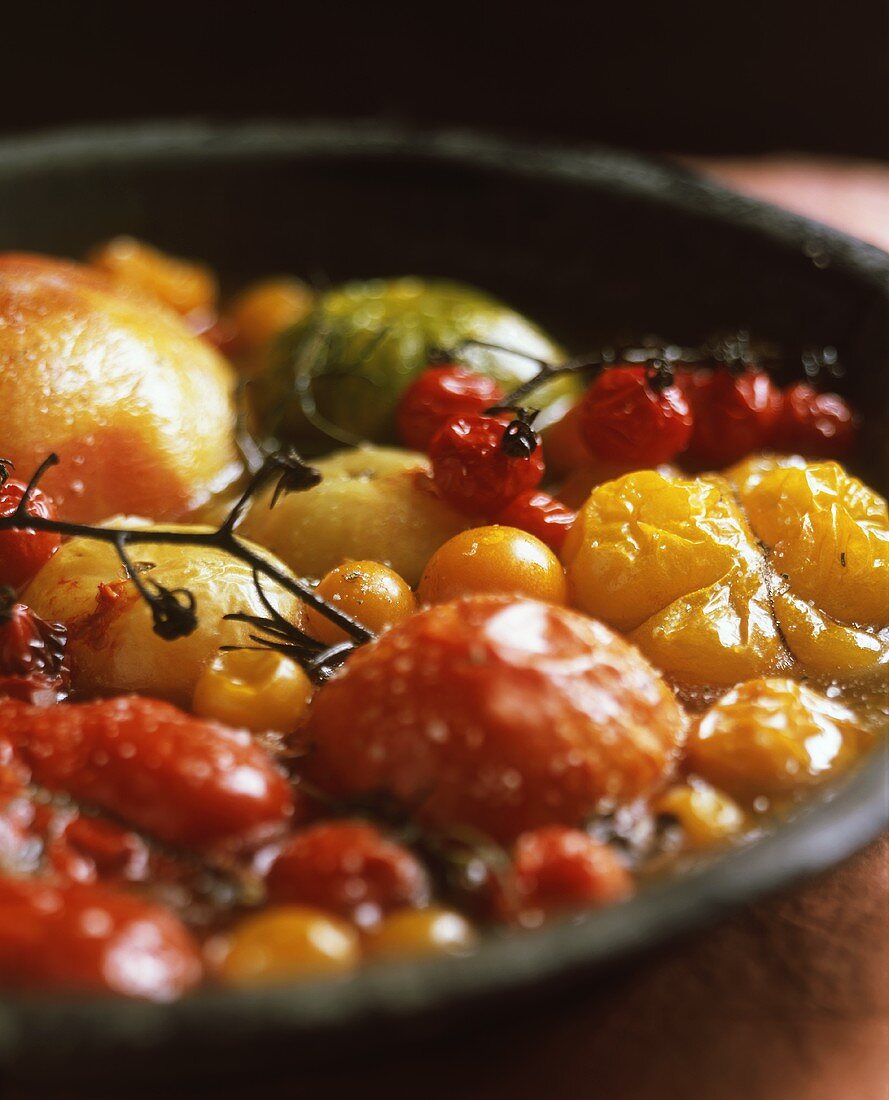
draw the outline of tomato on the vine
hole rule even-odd
[[[670,369],[646,366],[620,365],[603,371],[587,390],[579,405],[578,424],[582,438],[593,456],[600,459],[625,463],[635,467],[655,466],[670,461],[687,448],[692,432],[692,414],[688,401],[679,386],[675,384]]]
[[[576,518],[576,512],[561,502],[542,490],[532,489],[515,497],[496,518],[499,524],[517,528],[533,535],[543,542],[556,553],[560,551],[567,535]]]
[[[783,406],[775,427],[774,446],[783,452],[801,454],[807,457],[828,458],[842,458],[854,447],[857,431],[857,419],[855,413],[843,397],[835,393],[819,391],[807,382],[798,382],[787,387],[783,393]]]
[[[430,446],[434,482],[443,499],[468,515],[489,517],[497,514],[521,493],[536,488],[542,479],[545,467],[542,448],[535,436],[524,454],[508,445],[507,433],[510,422],[507,417],[474,415],[452,419],[437,432]]]
[[[32,578],[59,547],[61,540],[58,534],[30,529],[0,531],[0,584],[20,589]],[[9,517],[16,511],[26,491],[26,485],[19,480],[7,479],[0,484],[0,517]],[[43,519],[56,519],[55,507],[52,499],[39,488],[34,488],[29,496],[28,509],[30,514]]]
[[[62,624],[46,622],[25,605],[0,598],[0,695],[42,705],[58,702],[67,697],[69,686],[69,672],[65,660],[67,632]]]
[[[437,432],[449,421],[458,417],[480,414],[487,408],[498,405],[504,396],[503,390],[494,379],[453,364],[428,367],[405,391],[396,410],[396,426],[400,440],[406,447],[425,452]]]
[[[767,372],[749,366],[739,372],[724,365],[713,369],[703,368],[678,373],[677,381],[691,405],[694,421],[688,452],[689,457],[696,466],[721,469],[769,445],[782,405],[781,394]]]

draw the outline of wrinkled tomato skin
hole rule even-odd
[[[44,706],[59,702],[67,697],[70,686],[70,674],[66,658],[67,630],[62,624],[46,622],[23,603],[15,603],[10,606],[0,608],[0,697],[7,697]]]
[[[694,423],[687,454],[689,462],[696,467],[704,469],[721,469],[767,446],[771,439],[782,408],[782,395],[765,371],[749,369],[738,374],[725,367],[682,371],[677,374],[677,383],[682,389],[691,407]]]
[[[545,470],[542,446],[538,445],[530,455],[518,457],[506,453],[503,447],[504,430],[509,422],[508,417],[465,416],[450,421],[437,432],[429,446],[434,483],[441,496],[448,504],[470,516],[489,517],[500,511],[518,495],[538,487]]]
[[[0,980],[6,988],[35,990],[115,993],[158,1001],[170,1001],[197,986],[203,973],[199,948],[182,923],[169,911],[126,894],[95,885],[0,878]]]
[[[672,384],[661,387],[652,385],[648,367],[619,366],[604,371],[591,385],[579,405],[578,424],[582,439],[592,455],[599,459],[637,467],[654,466],[671,461],[687,448],[692,432],[692,413],[686,396],[678,386]]]
[[[362,913],[365,921],[373,920],[397,908],[421,905],[429,899],[430,888],[427,874],[415,856],[406,848],[383,835],[376,826],[358,821],[333,821],[316,824],[294,835],[278,854],[271,866],[266,881],[269,897],[274,902],[296,902],[317,907],[350,919]]]
[[[488,596],[461,599],[422,611],[353,654],[338,674],[317,692],[310,710],[306,733],[311,750],[306,766],[310,780],[323,790],[345,797],[384,792],[419,820],[436,828],[471,827],[507,843],[524,830],[548,824],[577,825],[603,804],[635,799],[657,788],[672,768],[684,736],[684,717],[670,690],[637,650],[602,625],[571,611],[531,600]]]
[[[62,542],[58,534],[30,529],[0,531],[0,584],[18,590],[24,587],[57,550]],[[12,516],[23,498],[26,488],[24,483],[11,479],[0,484],[0,517]],[[57,519],[56,510],[52,499],[37,487],[29,496],[28,513],[43,519]]]
[[[410,449],[426,452],[435,434],[450,420],[459,417],[484,413],[485,409],[498,405],[504,396],[504,391],[494,379],[456,365],[448,365],[429,368],[412,383],[402,396],[396,411],[396,426],[401,442]]]
[[[293,794],[285,778],[276,769],[267,755],[245,734],[190,716],[169,704],[136,696],[123,696],[115,699],[41,709],[9,700],[0,701],[0,734],[8,737],[38,783],[54,791],[62,791],[106,811],[161,840],[178,845],[202,848],[245,843],[281,828],[293,814]]]

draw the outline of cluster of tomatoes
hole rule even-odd
[[[746,364],[683,365],[674,367],[660,360],[640,365],[619,363],[601,370],[559,428],[577,438],[579,453],[616,471],[664,465],[679,459],[693,469],[721,469],[763,448],[826,458],[843,458],[855,443],[856,417],[847,402],[837,394],[817,391],[810,382],[797,382],[781,390],[765,370]],[[403,395],[397,413],[397,427],[403,444],[429,453],[436,485],[445,500],[474,518],[518,527],[531,532],[558,552],[574,517],[570,509],[539,489],[544,473],[543,451],[529,427],[497,407],[506,398],[497,382],[457,365],[431,366]]]

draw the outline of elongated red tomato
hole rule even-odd
[[[38,880],[17,880],[0,877],[0,982],[4,987],[46,990],[70,990],[114,993],[160,1001],[170,1001],[196,986],[202,977],[201,952],[189,932],[172,912],[132,896],[103,887],[74,883],[55,884]]]
[[[412,616],[351,655],[344,667],[315,694],[306,732],[313,749],[306,765],[311,780],[321,788],[345,797],[384,792],[421,821],[440,828],[470,826],[508,842],[524,830],[548,824],[576,825],[602,807],[644,796],[658,787],[676,759],[684,736],[684,716],[666,684],[635,648],[598,623],[570,610],[533,600],[481,595],[441,604]]]
[[[10,700],[0,701],[0,736],[6,736],[31,769],[37,782],[52,790],[61,790],[109,812],[164,841],[185,846],[208,847],[216,845],[245,843],[275,831],[289,819],[294,809],[292,789],[264,751],[243,731],[233,731],[186,714],[170,704],[135,695],[87,703],[40,708]]]

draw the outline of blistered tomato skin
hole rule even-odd
[[[190,332],[181,317],[155,299],[88,267],[30,255],[6,254],[0,258],[0,435],[3,457],[13,460],[20,475],[30,474],[52,449],[60,456],[60,464],[48,472],[42,484],[67,520],[94,522],[122,512],[166,520],[180,516],[232,482],[242,469],[234,441],[234,376],[228,365],[208,344]]]
[[[430,883],[424,868],[408,849],[385,836],[376,826],[358,821],[332,821],[311,826],[295,834],[280,851],[271,865],[265,882],[272,902],[297,902],[329,911],[366,926],[377,922],[382,915],[400,907],[414,907],[427,903],[430,892]]]
[[[351,655],[345,666],[315,694],[305,733],[312,750],[305,764],[309,779],[323,790],[345,797],[384,791],[424,823],[436,827],[471,826],[508,843],[524,830],[548,824],[577,825],[603,804],[630,800],[653,792],[671,772],[684,738],[685,716],[661,678],[631,645],[582,615],[536,601],[476,596],[424,610]]]
[[[411,384],[402,396],[396,410],[396,425],[400,441],[409,449],[426,452],[433,437],[449,420],[459,417],[483,413],[487,408],[498,405],[505,395],[504,390],[494,379],[451,363],[447,366],[429,367]]]
[[[329,603],[373,632],[378,633],[412,614],[416,608],[413,592],[407,583],[393,570],[377,561],[350,561],[325,574],[318,586],[317,593]],[[324,643],[331,644],[347,640],[347,634],[315,609],[308,608],[306,618],[306,629],[311,636]]]
[[[722,366],[714,369],[679,372],[677,379],[691,406],[694,425],[688,450],[689,459],[702,468],[719,470],[769,445],[782,407],[782,395],[765,371],[747,369],[739,373]]]
[[[571,527],[576,519],[576,511],[541,490],[530,490],[514,499],[496,518],[499,524],[518,528],[529,533],[539,539],[557,554],[561,551]]]
[[[632,877],[613,848],[591,837],[580,829],[551,826],[524,833],[518,837],[514,848],[512,870],[499,893],[496,905],[501,917],[532,927],[555,913],[612,904],[629,897],[633,891]]]
[[[640,471],[597,487],[579,513],[561,554],[567,573],[571,603],[628,635],[658,667],[685,682],[730,684],[785,667],[789,661],[772,614],[761,552],[729,485],[721,480],[668,478],[654,471]]]
[[[34,613],[32,609],[21,603],[6,604],[0,599],[0,697],[8,697],[42,705],[49,705],[67,698],[70,686],[70,677],[66,653],[66,630],[61,624],[46,622]]]
[[[218,549],[158,544],[141,546],[135,538],[129,545],[129,555],[148,585],[153,581],[170,589],[187,588],[195,598],[198,626],[189,636],[169,642],[155,634],[150,609],[125,574],[113,546],[83,539],[69,540],[29,585],[23,598],[44,618],[66,625],[74,688],[86,695],[134,692],[164,698],[181,706],[190,707],[198,680],[222,645],[250,645],[251,626],[222,619],[227,613],[242,612],[264,617],[268,613],[256,590],[251,567]],[[263,591],[279,612],[298,626],[304,619],[300,601],[270,581],[263,581]],[[206,528],[178,528],[183,531]]]
[[[460,417],[449,422],[437,432],[430,445],[430,455],[434,482],[443,499],[469,516],[489,517],[498,513],[518,495],[538,486],[544,474],[543,450],[539,444],[530,455],[515,456],[504,450],[504,433],[508,419],[476,415]]]
[[[566,588],[564,571],[558,559],[546,545],[532,535],[512,527],[494,525],[471,529],[456,536],[439,549],[429,561],[418,586],[417,595],[420,604],[441,603],[468,595],[512,594],[556,604],[565,604]]]
[[[216,968],[216,976],[225,985],[246,988],[273,984],[299,979],[344,976],[357,966],[360,956],[358,933],[351,925],[328,913],[307,906],[281,905],[271,907],[245,919],[226,938],[221,959]]]
[[[137,898],[101,886],[0,878],[0,981],[8,988],[51,991],[84,991],[124,995],[158,1001],[170,1001],[194,988],[202,977],[202,964],[198,947],[184,926],[171,912]]]
[[[769,799],[789,795],[829,779],[849,765],[866,742],[854,712],[793,679],[773,678],[747,682],[727,694],[705,714],[694,730],[688,745],[689,765],[694,772],[742,802],[751,803],[760,797]]]
[[[0,734],[7,737],[40,784],[105,810],[161,840],[186,847],[238,846],[280,831],[294,813],[293,791],[263,750],[253,743],[247,733],[233,731],[187,714],[166,703],[133,695],[109,700],[42,708],[11,701],[0,701]]]
[[[17,590],[24,586],[54,554],[61,544],[60,536],[52,533],[26,529],[0,531],[0,586],[7,586]],[[9,479],[0,483],[0,516],[7,517],[14,514],[23,498],[26,487],[25,483]],[[54,502],[38,488],[31,492],[28,502],[28,513],[44,519],[57,519]]]
[[[591,385],[579,404],[578,423],[583,442],[592,455],[602,460],[641,467],[669,462],[686,449],[692,434],[692,415],[688,401],[680,388],[672,384],[663,386],[655,383],[648,367],[619,366],[604,370]]]

